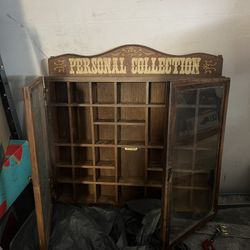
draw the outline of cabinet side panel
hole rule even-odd
[[[32,179],[34,194],[36,210],[39,239],[40,249],[48,249],[48,244],[50,229],[51,218],[52,208],[50,192],[49,175],[49,168],[48,147],[47,136],[46,123],[45,104],[43,88],[43,78],[38,78],[29,86],[24,88],[24,95],[26,116],[26,120],[30,150],[31,159],[32,165]]]

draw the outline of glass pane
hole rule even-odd
[[[212,208],[212,200],[215,181],[215,171],[217,162],[218,146],[218,141],[221,123],[221,107],[223,95],[223,87],[201,87],[194,89],[176,90],[175,105],[176,118],[174,126],[174,132],[170,157],[169,166],[173,168],[171,203],[171,218],[170,241],[174,240],[198,222],[208,215]]]

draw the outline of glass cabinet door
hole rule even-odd
[[[194,81],[189,83],[174,82],[170,84],[169,122],[168,133],[167,160],[167,168],[166,175],[167,183],[165,192],[169,194],[167,198],[167,218],[168,224],[167,237],[170,244],[175,242],[183,236],[190,230],[207,219],[214,214],[216,207],[219,182],[222,141],[225,118],[225,107],[227,100],[229,83],[228,79],[218,80],[203,80]]]

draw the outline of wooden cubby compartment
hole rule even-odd
[[[136,148],[135,151],[131,151],[131,148],[119,148],[118,153],[118,163],[119,177],[119,182],[124,183],[131,184],[129,185],[138,184],[143,184],[145,180],[145,149],[143,148]]]
[[[49,94],[50,92],[49,99],[50,103],[58,104],[61,103],[68,103],[68,95],[67,86],[67,82],[59,81],[54,81],[56,82],[51,81],[50,83],[49,81]]]
[[[57,178],[57,182],[64,183],[72,183],[73,179],[72,172],[72,168],[68,167],[58,167],[56,168]]]
[[[87,184],[91,182],[93,182],[94,179],[93,174],[93,169],[89,168],[75,168],[74,171],[75,178],[74,182],[82,184]]]
[[[66,107],[51,107],[50,112],[52,127],[52,134],[53,136],[54,142],[59,143],[69,143],[70,141],[70,132],[69,115],[68,108]]]
[[[94,104],[114,104],[114,83],[104,82],[95,82],[97,83],[92,83],[92,99]]]
[[[146,83],[144,82],[133,82],[135,83],[129,82],[120,82],[119,84],[118,82],[117,89],[118,90],[117,97],[118,103],[123,104],[145,104],[146,102]]]
[[[56,187],[56,196],[59,201],[66,202],[72,202],[73,200],[73,185],[70,183],[61,183],[57,182]]]
[[[159,149],[152,148],[148,149],[148,170],[154,171],[152,170],[159,171],[163,171],[164,159],[164,151],[163,149]]]
[[[114,147],[108,147],[104,146],[106,147],[95,147],[95,161],[96,167],[114,167],[115,165],[115,154]]]
[[[94,189],[94,185],[92,184],[77,184],[75,185],[76,201],[77,203],[86,204],[93,203],[95,200]]]
[[[165,114],[165,108],[162,108],[158,107],[156,108],[150,108],[149,111],[149,144],[152,145],[163,145],[164,143],[164,137],[165,139],[164,132]]]
[[[151,82],[149,88],[150,88],[149,92],[150,104],[163,104],[163,106],[166,102],[167,95],[166,90],[167,92],[167,86],[165,82]]]
[[[71,83],[70,84],[70,99],[72,104],[89,104],[90,102],[90,98],[89,83],[85,82],[73,82]]]
[[[97,203],[104,204],[110,204],[114,205],[116,202],[116,190],[115,186],[109,185],[98,185],[96,186],[97,198]]]
[[[83,146],[79,147],[74,147],[74,155],[75,165],[82,166],[93,166],[93,155],[92,148],[90,147],[86,147]]]
[[[108,123],[113,123],[115,120],[115,111],[114,107],[93,107],[93,114],[94,124],[104,124],[104,125]]]
[[[95,132],[95,143],[98,144],[114,144],[115,138],[115,129],[114,125],[112,125],[104,124],[100,125],[99,124],[94,126]]]
[[[90,108],[88,107],[73,107],[71,108],[72,116],[72,129],[73,139],[73,143],[81,143],[90,144],[92,140],[91,131],[91,125],[90,112]]]
[[[70,165],[72,164],[71,149],[69,146],[56,146],[55,149],[55,164],[58,165]]]

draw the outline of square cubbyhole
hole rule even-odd
[[[118,141],[120,145],[130,145],[132,146],[145,145],[145,131],[144,127],[139,126],[135,125],[121,125],[119,126],[118,127]]]
[[[167,92],[167,87],[166,82],[151,82],[150,85],[150,92],[149,90],[150,96],[150,104],[165,104],[166,100],[165,100],[167,95],[166,90]]]
[[[114,125],[108,125],[104,124],[106,125],[95,125],[95,136],[96,144],[114,144],[115,138],[115,129]]]
[[[118,122],[121,123],[127,123],[131,124],[135,123],[137,125],[145,125],[145,108],[131,107],[121,107],[119,108],[118,109]]]
[[[164,133],[164,129],[165,123],[164,125],[165,119],[164,121],[165,113],[165,108],[161,108],[157,107],[159,108],[150,108],[149,111],[149,143],[152,145],[164,145],[164,140],[166,136]]]
[[[56,170],[56,176],[57,182],[64,183],[71,183],[73,182],[72,175],[72,168],[61,167],[57,167]]]
[[[54,142],[59,143],[70,143],[70,135],[69,116],[69,112],[68,107],[49,107],[49,114],[51,119],[49,121],[50,125],[52,129],[53,138]]]
[[[101,182],[110,183],[110,184],[115,182],[115,170],[113,169],[96,169],[96,174],[97,182]]]
[[[76,202],[79,203],[84,204],[88,204],[93,203],[95,199],[94,198],[94,185],[92,184],[77,184],[75,185],[76,195]]]
[[[57,183],[56,186],[56,196],[58,201],[65,202],[72,202],[73,200],[73,184],[67,183]]]
[[[146,102],[146,83],[144,82],[121,82],[122,83],[118,83],[118,94],[117,92],[118,99],[118,103],[125,104],[145,104]]]
[[[114,83],[108,82],[94,82],[96,83],[92,83],[92,87],[93,103],[98,104],[114,104]]]
[[[71,147],[63,146],[56,146],[55,149],[55,157],[56,165],[70,165],[72,164],[71,151]]]
[[[122,187],[119,187],[119,198],[121,205],[122,205],[128,201],[138,199],[143,199],[144,197],[144,187],[125,186],[120,186]]]
[[[71,103],[74,104],[89,104],[90,102],[89,83],[85,82],[71,82],[70,85]]]
[[[97,196],[97,202],[100,204],[110,204],[114,205],[116,201],[115,196],[116,198],[116,187],[111,185],[98,185],[96,186]]]
[[[73,139],[74,143],[83,143],[90,144],[92,139],[91,136],[91,125],[90,112],[90,108],[86,107],[73,107],[72,110],[72,121]]]
[[[75,182],[80,183],[84,183],[93,182],[93,169],[87,168],[76,168],[74,169],[75,175]]]
[[[90,147],[75,147],[74,149],[75,159],[75,163],[76,165],[85,166],[93,166],[93,161],[92,148]]]
[[[164,153],[163,155],[164,150],[162,149],[154,149],[150,148],[149,150],[148,148],[148,168],[158,170],[163,170],[164,166]]]
[[[94,123],[97,124],[103,124],[113,122],[115,121],[115,109],[112,107],[94,107],[93,109]]]
[[[68,97],[67,82],[57,81],[53,82],[51,81],[48,83],[49,87],[49,95],[50,99],[49,99],[51,103],[68,103]]]
[[[95,158],[96,166],[103,167],[114,167],[115,165],[115,149],[112,147],[95,147]]]
[[[148,173],[147,178],[149,187],[150,185],[155,186],[159,186],[159,187],[163,185],[163,173],[158,171],[148,171]]]
[[[144,183],[145,175],[145,149],[141,148],[133,149],[125,147],[126,148],[120,148],[118,151],[118,163],[119,173],[120,177],[119,180],[121,183],[132,184]]]
[[[152,199],[157,199],[161,200],[162,196],[162,188],[160,187],[148,187],[147,190],[147,198]]]

